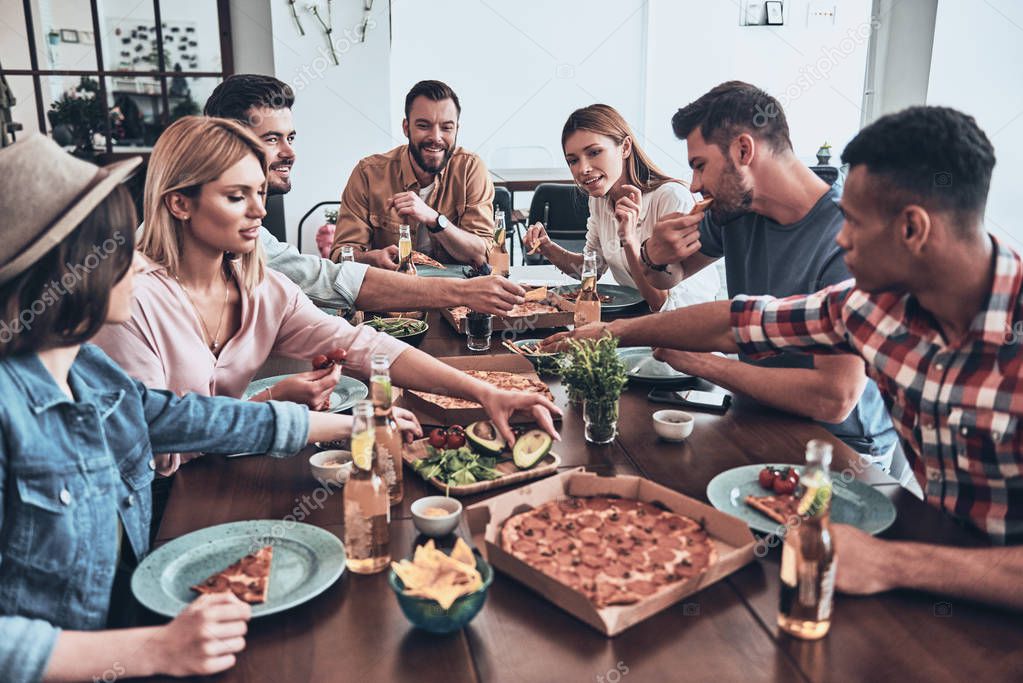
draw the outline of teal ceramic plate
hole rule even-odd
[[[644,299],[639,291],[634,288],[618,285],[597,284],[598,295],[612,297],[611,301],[601,304],[602,312],[614,313],[625,310],[643,303]],[[580,285],[565,285],[553,288],[560,294],[577,290]]]
[[[462,266],[458,265],[450,265],[445,268],[439,268],[432,266],[416,266],[416,274],[421,277],[446,277],[464,279],[464,274],[462,271]]]
[[[692,379],[692,376],[678,371],[669,365],[653,358],[651,347],[625,347],[618,349],[617,354],[624,364],[629,378],[648,383],[660,384],[669,384]]]
[[[352,408],[358,401],[366,398],[369,393],[368,386],[356,379],[342,375],[340,380],[330,398],[330,412],[340,412]],[[248,386],[243,394],[242,398],[246,399],[285,379],[291,375],[282,375],[255,380]]]
[[[712,505],[719,510],[743,520],[754,530],[766,534],[784,535],[784,526],[748,506],[744,501],[747,495],[763,496],[772,494],[759,486],[758,477],[761,470],[767,466],[782,468],[790,466],[783,464],[744,465],[722,472],[711,480],[707,488],[707,496]],[[841,473],[833,471],[833,494],[830,520],[834,523],[848,524],[874,535],[884,531],[895,521],[896,511],[892,502],[874,488],[857,480],[847,482],[842,479]],[[795,469],[801,473],[803,468],[797,465]]]
[[[234,563],[244,556],[266,545],[274,546],[267,603],[252,606],[253,617],[277,613],[305,602],[320,594],[335,582],[344,572],[346,558],[343,543],[332,534],[318,527],[301,523],[285,523],[279,520],[254,520],[222,524],[189,533],[162,546],[146,557],[133,574],[131,584],[133,594],[142,605],[154,612],[172,618],[199,595],[189,588]]]

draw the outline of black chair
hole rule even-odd
[[[322,207],[327,206],[340,206],[340,201],[335,200],[333,201],[322,201],[316,204],[302,216],[298,224],[297,249],[302,252],[303,232],[305,222]],[[320,212],[320,216],[322,217],[322,212]]]
[[[285,212],[283,202],[283,195],[271,195],[267,198],[266,207],[267,213],[263,220],[263,226],[279,241],[287,243]]]
[[[545,206],[548,207],[547,218],[547,232],[552,241],[567,250],[581,253],[585,245],[586,225],[589,217],[588,198],[579,188],[572,184],[544,183],[536,187],[531,203],[527,225],[543,221]],[[540,254],[528,255],[528,248],[523,244],[524,262],[530,266],[547,262]],[[523,237],[520,233],[520,244]]]
[[[505,217],[505,223],[507,231],[506,238],[510,243],[510,261],[514,263],[514,248],[515,240],[512,238],[516,231],[513,222],[512,194],[508,189],[502,186],[495,186],[494,205],[495,210],[501,210]]]

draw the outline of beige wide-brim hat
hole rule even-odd
[[[4,284],[25,271],[70,234],[105,198],[142,163],[141,157],[134,157],[101,167],[73,157],[47,137],[36,132],[7,147],[0,149],[0,178],[4,179],[4,188],[0,193],[0,218],[2,225],[0,236],[0,285]]]

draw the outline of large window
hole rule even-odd
[[[146,151],[170,122],[184,115],[197,114],[213,88],[233,71],[228,0],[0,0],[0,70],[16,102],[10,109],[10,120],[21,126],[21,132],[38,130],[85,155]]]

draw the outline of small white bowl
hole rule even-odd
[[[351,473],[353,465],[351,452],[346,450],[325,450],[316,453],[310,457],[309,461],[312,474],[321,484],[336,483],[342,485],[346,483]]]
[[[654,430],[662,439],[673,442],[681,442],[692,433],[694,426],[694,416],[684,411],[668,409],[656,411],[653,415]]]
[[[443,496],[427,496],[416,500],[412,503],[410,508],[415,527],[423,534],[433,537],[442,537],[451,533],[458,525],[462,511],[462,504],[456,499]],[[440,516],[427,516],[423,514],[424,510],[431,507],[440,508],[448,511],[448,515]]]

